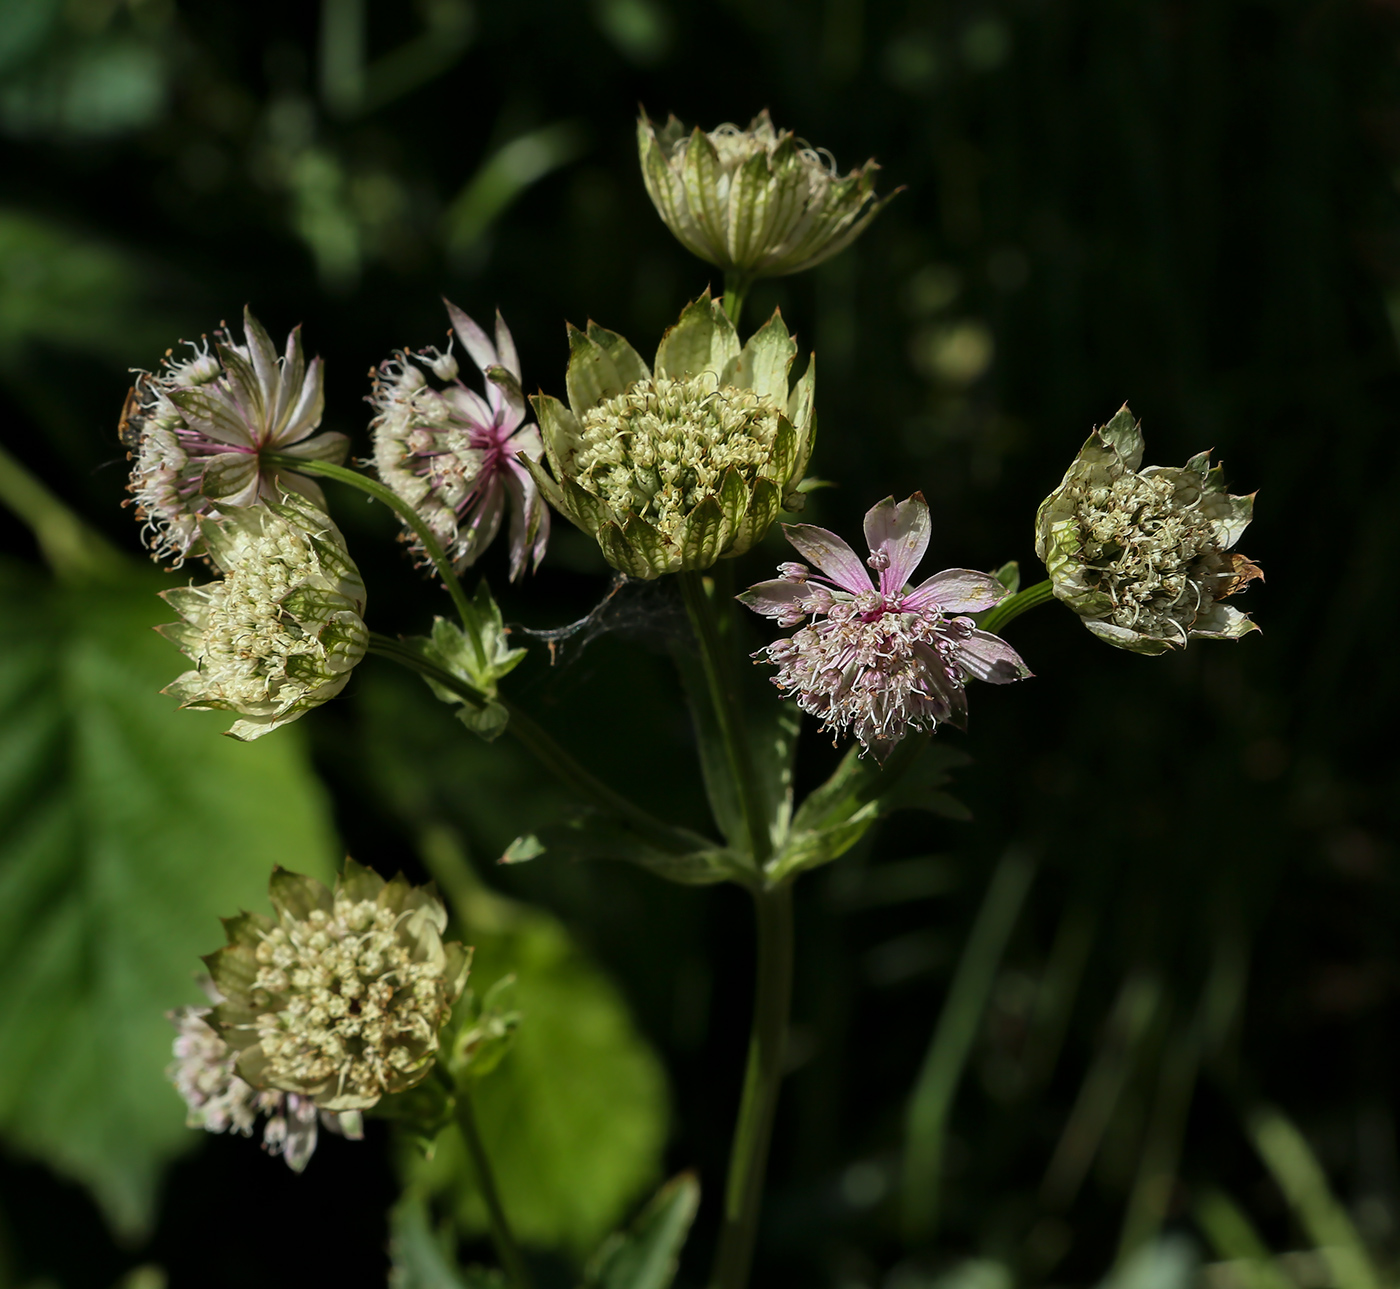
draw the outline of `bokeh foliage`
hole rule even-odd
[[[921,487],[934,507],[939,566],[993,567],[1014,557],[1033,581],[1032,517],[1090,428],[1130,399],[1156,463],[1214,447],[1235,491],[1261,490],[1247,546],[1271,579],[1248,594],[1262,637],[1154,661],[1115,654],[1050,607],[1009,630],[1038,679],[978,696],[954,789],[974,823],[899,815],[801,888],[794,1064],[778,1126],[759,1282],[916,1289],[949,1272],[968,1285],[1219,1282],[1363,1285],[1312,1253],[1344,1239],[1325,1216],[1342,1210],[1384,1268],[1400,1242],[1396,1148],[1395,673],[1384,661],[1396,614],[1383,582],[1397,557],[1396,300],[1400,298],[1396,24],[1385,7],[1279,3],[783,0],[563,0],[176,4],[171,0],[12,0],[0,8],[0,117],[7,177],[0,203],[0,379],[5,445],[122,547],[134,551],[112,433],[125,373],[251,302],[274,330],[304,320],[309,346],[329,359],[327,423],[366,449],[363,371],[396,347],[441,339],[440,291],[480,318],[499,303],[521,347],[527,385],[562,392],[563,320],[592,317],[646,345],[710,276],[671,241],[647,204],[631,148],[634,104],[711,125],[764,107],[849,166],[874,152],[903,193],[852,250],[809,276],[756,287],[749,323],[775,307],[819,360],[817,473],[841,486],[812,495],[808,518],[852,533],[871,501]],[[672,1082],[671,1170],[695,1165],[709,1186],[681,1283],[700,1282],[748,1023],[749,912],[733,891],[678,891],[623,867],[533,864],[486,872],[515,835],[561,817],[563,801],[503,744],[478,748],[429,696],[371,661],[341,701],[305,721],[346,848],[380,869],[418,872],[424,830],[450,826],[492,886],[550,909],[619,988]],[[691,827],[705,827],[703,794],[667,653],[680,627],[664,596],[616,600],[603,637],[535,645],[511,692],[599,772]],[[135,1255],[112,1252],[83,1198],[14,1161],[0,1186],[19,1275],[104,1286],[139,1258],[218,1284],[197,1249],[218,1227],[171,1192],[153,1243]],[[583,617],[607,589],[597,552],[565,530],[534,581],[508,589],[503,559],[485,563],[509,623],[543,629]],[[397,554],[389,518],[332,489],[332,505],[366,574],[376,630],[423,631],[432,612]],[[344,1266],[383,1267],[383,1206],[349,1214],[336,1174],[312,1164],[296,1201],[351,1226]],[[211,1141],[177,1188],[241,1168],[240,1142]],[[799,787],[816,784],[836,755],[809,736],[798,762]],[[910,1158],[936,1179],[914,1210],[902,1179]],[[57,1217],[92,1234],[82,1256],[55,1244]],[[1272,1102],[1302,1134],[1260,1133]],[[1005,864],[1034,869],[1012,910]],[[775,543],[742,565],[757,578],[780,557]]]

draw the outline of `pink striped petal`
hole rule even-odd
[[[991,575],[964,569],[949,569],[934,575],[923,582],[901,600],[901,607],[906,610],[921,610],[933,606],[948,616],[979,612],[992,607],[1007,596],[1007,589]]]
[[[891,496],[880,502],[867,513],[864,523],[864,531],[874,560],[871,565],[880,569],[879,588],[884,595],[895,595],[905,586],[927,550],[930,538],[931,524],[928,506],[922,494],[917,492],[906,501],[896,504]]]
[[[850,546],[841,538],[828,530],[810,525],[785,525],[784,531],[791,544],[812,564],[843,589],[853,594],[860,594],[872,589],[872,582],[865,567]]]

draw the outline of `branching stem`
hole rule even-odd
[[[1022,590],[1006,599],[990,611],[980,624],[980,629],[994,634],[1024,612],[1054,598],[1052,581],[1046,580]]]
[[[468,1086],[464,1081],[455,1088],[455,1119],[472,1160],[483,1201],[487,1210],[493,1243],[504,1270],[516,1289],[532,1289],[532,1280],[523,1257],[511,1231],[477,1124]]]

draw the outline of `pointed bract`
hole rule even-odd
[[[1197,454],[1182,468],[1152,466],[1139,470],[1145,441],[1126,404],[1108,424],[1093,431],[1056,491],[1042,503],[1037,517],[1036,552],[1046,565],[1056,596],[1080,615],[1093,635],[1117,647],[1153,656],[1184,646],[1192,639],[1233,639],[1258,629],[1246,615],[1220,602],[1264,575],[1252,561],[1230,550],[1252,518],[1253,496],[1229,496],[1220,466],[1210,467],[1208,452]]]
[[[711,131],[687,130],[673,117],[660,129],[642,112],[636,129],[643,180],[658,214],[685,247],[699,257],[745,279],[785,275],[812,267],[849,245],[894,194],[878,199],[874,191],[874,160],[840,178],[830,155],[796,140],[790,131],[776,131],[765,109],[744,130],[726,123]]]

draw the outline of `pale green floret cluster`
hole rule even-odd
[[[859,235],[893,194],[878,200],[874,192],[874,174],[879,168],[873,160],[842,177],[829,153],[809,147],[790,132],[776,129],[765,109],[744,130],[728,122],[711,131],[687,130],[674,116],[659,128],[643,113],[638,122],[639,155],[647,191],[660,216],[680,242],[695,255],[745,280],[791,274],[817,265],[845,248]]]
[[[815,432],[813,363],[791,387],[788,376],[798,348],[777,313],[741,346],[733,324],[708,291],[684,310],[659,346],[653,371],[623,337],[591,323],[586,332],[570,328],[571,355],[567,374],[568,406],[544,394],[534,399],[547,462],[524,461],[548,501],[577,526],[596,538],[609,564],[632,577],[651,579],[666,573],[710,568],[719,558],[740,555],[762,537],[781,509],[801,506],[800,484],[811,454]]]
[[[210,557],[225,577],[212,583],[169,590],[162,594],[184,621],[159,628],[196,664],[163,691],[180,699],[183,707],[234,711],[240,716],[227,733],[244,740],[259,737],[337,695],[366,651],[368,636],[363,620],[365,588],[334,523],[305,499],[289,494],[282,503],[229,510],[201,521],[201,533]]]
[[[389,883],[349,860],[334,894],[316,880],[277,870],[270,885],[277,920],[247,914],[226,923],[231,944],[206,960],[224,999],[212,1016],[228,1044],[239,1051],[237,1072],[254,1086],[299,1093],[329,1111],[366,1110],[387,1094],[403,1091],[425,1078],[437,1056],[440,1032],[465,984],[469,958],[461,945],[441,943],[447,915],[433,891],[410,886],[401,876]]]
[[[709,373],[683,380],[643,380],[586,412],[582,420],[581,447],[574,461],[578,482],[616,512],[644,516],[661,534],[672,538],[684,520],[707,496],[718,494],[725,471],[733,466],[750,486],[771,456],[781,411],[770,397],[748,389],[717,386]]]
[[[1243,532],[1252,515],[1252,497],[1226,494],[1220,467],[1210,468],[1207,452],[1196,456],[1184,468],[1150,467],[1139,472],[1144,439],[1126,407],[1106,426],[1093,433],[1058,489],[1040,508],[1036,549],[1050,572],[1056,596],[1085,618],[1086,627],[1110,643],[1139,653],[1156,654],[1184,645],[1192,638],[1237,638],[1257,628],[1246,615],[1220,602],[1263,574],[1250,560],[1228,550]]]

